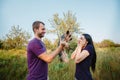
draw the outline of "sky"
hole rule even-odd
[[[109,39],[115,42],[116,43],[120,43],[120,14],[120,1],[118,0],[0,0],[0,38],[3,38],[4,35],[8,33],[11,28],[11,26],[15,26],[19,25],[22,29],[28,32],[32,35],[32,39],[34,37],[32,29],[32,23],[37,20],[43,21],[45,23],[45,27],[48,29],[51,29],[51,26],[49,20],[52,19],[54,14],[57,13],[59,14],[59,17],[63,17],[63,13],[67,13],[69,11],[76,15],[77,21],[80,25],[80,28],[84,28],[83,32],[90,34],[95,42],[99,42],[105,39]],[[56,39],[55,34],[46,34],[45,37],[49,39],[54,41]]]

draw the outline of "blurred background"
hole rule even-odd
[[[44,36],[43,41],[46,45],[47,51],[49,53],[54,50],[56,49],[58,41],[60,36],[68,30],[70,30],[72,34],[73,39],[70,43],[70,49],[69,49],[65,51],[69,54],[69,58],[75,48],[77,44],[78,39],[82,33],[87,33],[91,35],[93,39],[97,54],[97,64],[96,71],[97,72],[93,73],[93,78],[96,80],[119,80],[120,78],[120,36],[119,38],[120,32],[120,23],[119,25],[120,17],[120,1],[118,0],[75,0],[77,1],[69,0],[65,0],[67,1],[62,0],[58,1],[52,0],[48,1],[48,0],[16,0],[0,0],[0,54],[0,79],[3,80],[25,80],[28,72],[27,70],[26,53],[26,47],[28,43],[34,36],[32,29],[32,23],[37,20],[42,21],[46,24],[45,25],[47,31],[45,37]],[[50,80],[74,80],[74,76],[75,66],[74,62],[71,59],[69,63],[61,63],[58,58],[57,56],[53,62],[49,64],[49,76]]]

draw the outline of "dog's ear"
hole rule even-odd
[[[71,37],[71,34],[68,36]]]
[[[69,41],[73,40],[72,39],[71,37]]]
[[[65,33],[68,35],[70,33],[69,30]]]

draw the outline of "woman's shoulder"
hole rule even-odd
[[[86,50],[90,53],[94,52],[93,51],[93,46],[89,44],[83,49]]]
[[[86,49],[90,49],[88,48],[92,49],[94,47],[90,44],[88,44],[85,48]]]

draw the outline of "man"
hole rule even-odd
[[[27,80],[49,80],[47,79],[48,75],[48,63],[50,63],[60,52],[63,48],[64,46],[65,48],[66,42],[67,41],[62,41],[60,42],[60,46],[54,51],[50,54],[48,54],[46,53],[46,49],[44,44],[41,39],[42,39],[42,36],[43,38],[46,32],[45,28],[45,24],[43,22],[39,21],[35,21],[32,26],[33,28],[34,36],[35,38],[30,41],[27,47],[27,55],[28,67],[28,71]]]

